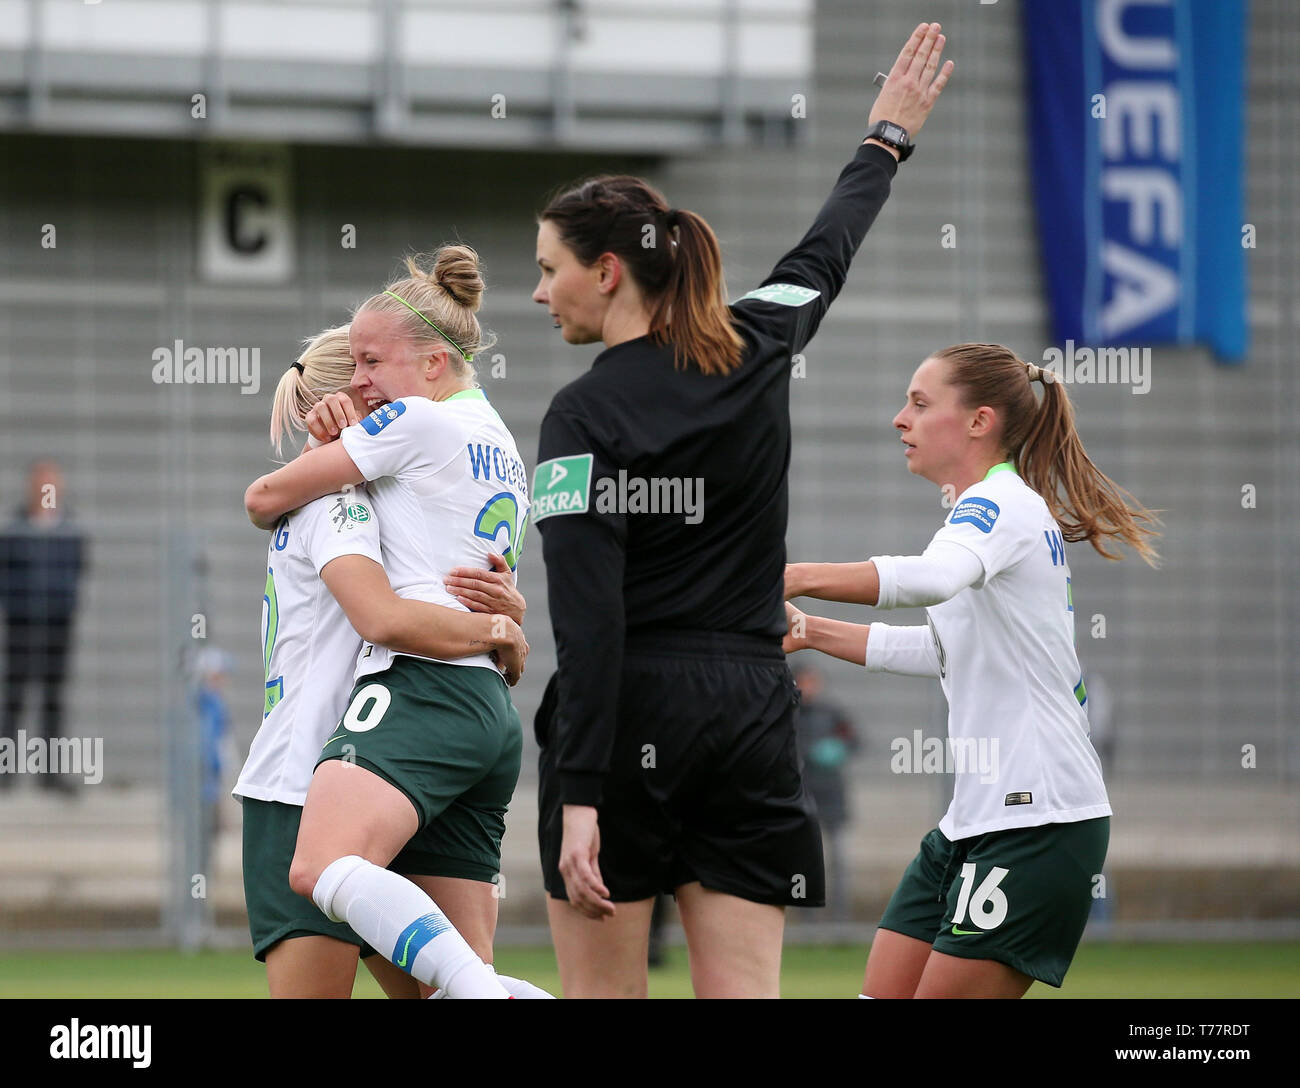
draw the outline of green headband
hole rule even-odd
[[[400,302],[432,327],[445,339],[454,346],[467,362],[471,362],[474,355],[466,353],[462,347],[435,323],[406,300],[393,292],[386,290],[382,293],[389,296]]]

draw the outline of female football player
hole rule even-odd
[[[371,946],[426,986],[444,988],[450,996],[508,996],[490,971],[474,969],[492,961],[503,818],[517,779],[522,741],[517,713],[486,644],[480,654],[449,659],[368,643],[358,663],[356,687],[338,728],[325,743],[306,801],[290,878],[293,889],[313,899],[326,915],[344,920]],[[328,419],[330,442],[252,484],[245,495],[250,518],[262,526],[311,499],[365,481],[383,527],[385,567],[398,596],[464,608],[442,579],[454,565],[487,570],[489,553],[499,549],[512,570],[517,565],[529,513],[524,470],[511,435],[474,381],[473,354],[489,346],[475,316],[484,289],[476,253],[466,246],[444,246],[428,268],[408,259],[407,275],[358,307],[350,328],[354,389],[373,412],[362,420],[346,396],[329,397],[318,408],[318,422]],[[416,864],[433,896],[385,868],[418,831],[421,858]],[[463,934],[469,949],[458,946],[455,932]]]
[[[517,623],[523,616],[523,599],[512,586],[488,586],[501,617],[396,597],[382,566],[379,520],[363,487],[312,500],[278,520],[268,548],[263,623],[266,682],[263,721],[233,792],[242,801],[245,892],[255,957],[266,962],[271,997],[347,997],[352,989],[360,940],[346,925],[331,921],[289,888],[289,872],[304,802],[321,747],[344,713],[362,640],[432,656],[454,658],[496,649],[513,683],[521,671],[526,645]],[[347,389],[354,370],[346,325],[316,335],[278,383],[270,434],[278,452],[288,432],[305,429],[305,416],[323,395]],[[391,996],[419,996],[418,984],[380,958],[368,957],[368,965]]]
[[[786,594],[881,607],[925,607],[926,626],[860,625],[810,616],[788,605],[787,651],[810,648],[881,671],[940,678],[949,707],[948,734],[955,774],[954,798],[938,827],[928,833],[888,904],[866,965],[863,997],[1021,997],[1036,978],[1059,988],[1082,934],[1106,853],[1111,812],[1098,758],[1089,740],[1081,670],[1075,648],[1072,586],[1065,543],[1086,540],[1106,559],[1119,559],[1113,544],[1124,543],[1154,565],[1154,515],[1101,473],[1083,450],[1065,388],[1053,376],[999,345],[961,344],[936,353],[917,368],[895,422],[910,471],[945,490],[953,508],[921,556],[877,556],[862,564],[790,564],[786,574]]]

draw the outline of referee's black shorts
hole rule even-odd
[[[707,888],[767,905],[823,907],[825,890],[821,837],[813,800],[803,785],[796,740],[797,690],[778,642],[741,635],[674,631],[627,638],[614,749],[599,808],[600,873],[615,902],[643,900],[696,880]],[[567,899],[559,867],[563,816],[549,737],[556,702],[554,677],[536,716],[536,734],[540,745],[539,842],[545,887],[552,897]]]

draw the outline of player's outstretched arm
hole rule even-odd
[[[870,561],[855,563],[788,563],[785,569],[785,600],[803,596],[817,599],[876,606],[879,596],[879,579],[876,565]]]
[[[506,680],[512,685],[521,677],[529,646],[519,625],[506,614],[468,613],[440,605],[397,597],[382,566],[363,555],[349,554],[333,559],[321,569],[321,577],[362,639],[401,652],[449,660],[484,653],[497,652]]]
[[[783,642],[783,650],[788,654],[804,649],[813,649],[858,665],[865,665],[870,627],[806,614],[787,602],[786,607],[788,630]]]
[[[978,583],[985,575],[984,563],[979,556],[963,545],[935,538],[921,556],[875,556],[863,563],[841,564],[788,564],[786,570],[785,599],[806,595],[819,599],[870,605],[884,609],[904,607],[928,607],[951,599],[963,590]]]

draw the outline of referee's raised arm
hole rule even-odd
[[[846,280],[849,266],[888,196],[899,162],[911,156],[915,139],[954,69],[952,60],[938,68],[946,41],[937,24],[920,24],[901,51],[870,112],[865,140],[841,173],[831,193],[803,238],[778,261],[761,285],[738,301],[749,319],[763,325],[764,331],[788,342],[791,353],[799,353],[814,336],[821,321]]]
[[[648,181],[625,175],[592,178],[553,198],[539,214],[536,255],[541,278],[532,298],[545,307],[567,343],[604,345],[591,366],[556,394],[543,421],[531,515],[542,536],[558,665],[535,721],[539,746],[539,845],[551,927],[566,997],[645,996],[649,919],[656,895],[673,892],[687,934],[696,996],[778,996],[783,909],[824,905],[825,875],[816,810],[794,757],[797,691],[781,645],[786,626],[782,596],[788,511],[790,356],[808,342],[833,297],[953,66],[939,66],[944,42],[937,24],[922,24],[905,45],[871,112],[872,129],[804,239],[776,267],[763,288],[728,306],[717,237],[700,214],[672,206]]]

